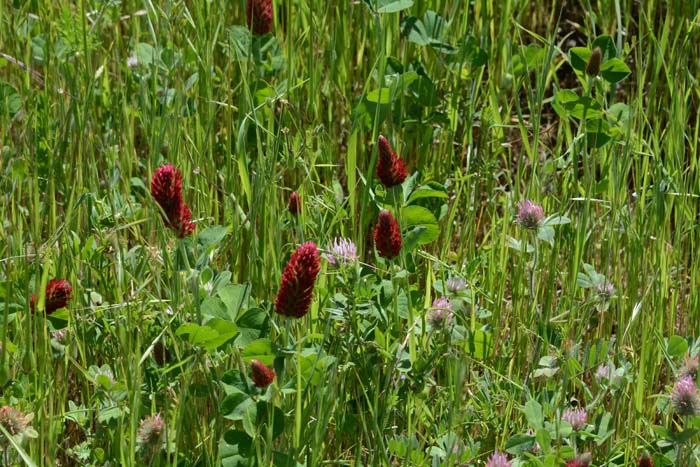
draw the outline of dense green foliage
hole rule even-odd
[[[591,452],[593,466],[632,466],[646,449],[657,466],[700,466],[700,410],[697,363],[700,346],[700,174],[698,167],[700,128],[700,1],[617,0],[532,2],[520,0],[274,0],[272,32],[253,36],[246,24],[246,1],[7,0],[0,2],[0,441],[4,465],[359,466],[484,465],[495,451],[506,453],[513,466],[562,466],[579,454]],[[151,195],[151,176],[168,162],[182,173],[182,201],[191,209],[194,233],[169,229],[165,219],[177,217]],[[315,284],[310,310],[300,319],[276,314],[275,303],[287,262],[286,280]],[[402,184],[385,189],[377,175],[378,136],[384,135],[409,172]],[[377,235],[375,227],[381,209],[391,210],[401,229],[401,252],[388,260],[377,254],[376,239],[388,250],[398,247],[389,226]],[[359,259],[346,264],[329,254],[337,237],[354,242]],[[322,258],[317,278],[309,246],[304,258],[291,256],[303,242],[316,242]],[[67,308],[55,282],[65,278],[73,288]],[[299,194],[300,210],[295,216],[287,208],[292,191]],[[580,427],[572,416],[574,406],[584,407],[588,417]],[[300,300],[288,286],[282,310]]]

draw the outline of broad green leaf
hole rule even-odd
[[[370,102],[377,104],[387,104],[391,103],[391,90],[388,88],[382,88],[376,89],[371,91],[367,93],[366,99]]]
[[[376,0],[375,4],[377,13],[393,13],[401,11],[409,8],[414,4],[413,0]]]
[[[137,58],[139,65],[143,65],[144,67],[149,68],[158,61],[158,54],[155,48],[151,45],[147,43],[137,43],[135,50],[135,54]]]
[[[240,431],[231,429],[225,432],[223,437],[226,442],[231,445],[234,445],[238,447],[238,453],[245,455],[248,455],[252,444],[252,439],[247,433]]]
[[[674,335],[669,338],[666,350],[669,356],[678,358],[683,356],[687,353],[688,349],[688,343],[682,336]]]
[[[11,118],[20,110],[22,105],[22,101],[21,97],[13,87],[4,83],[0,83],[0,115],[8,114]]]
[[[213,297],[208,297],[201,303],[200,308],[201,312],[205,317],[210,318],[214,317],[223,318],[228,318],[227,310],[224,303],[219,298]]]
[[[588,62],[593,51],[585,47],[574,47],[569,50],[569,54],[571,65],[575,70],[584,73]]]
[[[631,73],[630,69],[620,58],[612,58],[602,64],[600,73],[603,78],[610,83],[614,84],[628,77]]]
[[[228,232],[228,228],[224,226],[211,226],[202,231],[198,233],[197,240],[200,246],[208,250],[215,248],[220,242],[224,239]]]
[[[586,134],[587,142],[590,147],[597,148],[601,147],[610,141],[611,137],[607,121],[600,119],[586,121]]]
[[[532,399],[527,402],[524,407],[523,410],[529,425],[533,430],[540,430],[544,425],[544,416],[543,412],[542,407],[536,400]]]
[[[614,41],[611,36],[607,35],[600,35],[592,42],[591,47],[591,51],[597,47],[601,48],[603,63],[609,59],[616,57],[618,52],[616,47]]]
[[[516,456],[525,452],[532,448],[534,446],[535,440],[534,436],[530,436],[523,434],[517,434],[506,440],[505,451]]]
[[[432,213],[427,209],[421,206],[414,205],[410,205],[402,208],[400,217],[403,229],[409,231],[419,227],[419,231],[414,234],[416,243],[421,245],[429,243],[437,239],[439,235],[438,221]]]
[[[273,364],[275,356],[272,350],[272,345],[270,339],[265,338],[261,339],[258,339],[246,345],[241,354],[244,361],[249,362],[253,360],[258,360],[269,366]]]
[[[246,283],[247,284],[230,284],[219,290],[218,294],[225,305],[229,317],[232,321],[236,319],[240,310],[247,300],[250,290],[250,284]]]
[[[478,330],[473,332],[472,332],[467,341],[465,347],[465,351],[475,359],[484,359],[489,357],[493,354],[494,343],[493,338],[490,333],[484,331]]]
[[[580,120],[585,118],[586,120],[595,119],[600,119],[603,115],[602,107],[600,103],[589,97],[585,96],[580,96],[575,92],[571,90],[563,90],[556,93],[555,98],[555,103],[563,109],[566,116],[570,116]]]

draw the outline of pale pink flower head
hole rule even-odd
[[[487,462],[485,467],[511,467],[511,463],[508,459],[507,455],[499,452],[500,451],[495,451],[491,456]]]
[[[522,226],[525,230],[538,230],[542,225],[545,219],[544,212],[541,206],[535,204],[530,200],[526,199],[518,204],[518,210],[516,222]]]
[[[453,319],[452,305],[446,296],[435,299],[432,305],[432,308],[428,316],[428,321],[434,329],[442,329],[451,324]]]
[[[700,395],[691,376],[684,376],[678,380],[672,392],[671,397],[672,404],[674,409],[679,415],[684,416],[692,415],[700,413]]]
[[[156,412],[156,414],[148,416],[140,421],[139,428],[137,435],[137,444],[143,448],[155,452],[163,448],[165,437],[165,422],[160,414]]]
[[[355,244],[351,240],[343,238],[335,238],[329,249],[329,253],[325,257],[332,266],[340,266],[354,263],[358,258]]]
[[[563,412],[562,416],[562,420],[568,422],[572,427],[575,431],[579,431],[584,428],[587,422],[587,414],[585,409],[581,407],[577,407],[572,409],[568,408]]]

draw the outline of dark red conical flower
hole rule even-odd
[[[165,220],[172,229],[176,231],[179,238],[183,238],[193,232],[195,224],[191,222],[191,211],[182,198],[182,176],[180,171],[170,164],[166,164],[158,168],[151,178],[151,194],[164,211],[165,216]]]
[[[291,192],[288,203],[288,209],[291,214],[295,216],[301,212],[301,201],[300,197],[297,192]]]
[[[247,0],[247,6],[246,13],[248,26],[255,35],[262,35],[266,34],[272,30],[273,20],[273,9],[272,0]]]
[[[585,453],[580,455],[575,458],[568,461],[565,467],[589,467],[592,457],[590,453]]]
[[[275,311],[284,316],[300,318],[309,312],[316,278],[320,270],[320,258],[315,242],[306,242],[299,247],[290,257],[284,269],[280,286],[275,303]]]
[[[270,385],[273,381],[275,377],[275,373],[273,369],[267,366],[261,362],[257,360],[251,360],[251,376],[254,383],[256,387],[261,388],[265,388]]]
[[[402,239],[398,223],[389,210],[382,210],[379,214],[379,220],[374,231],[374,238],[376,247],[379,255],[387,259],[392,259],[398,255],[402,246]]]
[[[645,450],[644,450],[638,459],[638,464],[637,462],[638,467],[654,467],[653,460],[649,452]]]
[[[69,282],[64,279],[56,279],[54,278],[47,283],[45,297],[44,308],[46,315],[50,314],[59,309],[67,306],[72,297],[72,288]],[[35,311],[36,299],[36,295],[32,295],[30,299],[30,307],[33,313]]]
[[[378,139],[378,151],[377,174],[382,184],[388,188],[401,184],[407,178],[407,173],[405,165],[402,159],[394,152],[386,138],[380,135]]]

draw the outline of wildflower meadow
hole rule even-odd
[[[79,0],[3,0],[0,11],[0,466],[360,467],[700,467],[700,0]]]

